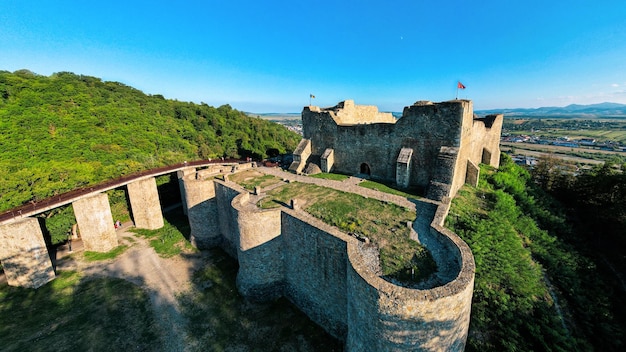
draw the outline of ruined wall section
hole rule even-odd
[[[445,166],[440,168],[435,172],[448,172],[451,178],[445,181],[450,185],[450,191],[442,196],[449,197],[453,197],[456,193],[463,185],[466,179],[467,165],[467,161],[470,157],[472,153],[473,141],[472,135],[473,129],[473,105],[472,101],[466,100],[456,100],[448,103],[455,103],[457,109],[454,111],[450,111],[451,115],[456,117],[453,119],[459,122],[454,124],[455,130],[449,130],[450,136],[456,139],[450,142],[451,146],[455,148],[455,158],[451,166]],[[435,198],[439,200],[442,198]]]
[[[470,160],[475,164],[483,163],[488,164],[494,167],[499,167],[500,157],[500,139],[504,116],[502,114],[496,114],[492,115],[489,115],[483,118],[474,118],[471,135],[472,142]]]
[[[221,236],[218,211],[214,181],[197,179],[198,174],[194,173],[186,175],[181,179],[185,197],[183,197],[184,202],[183,207],[187,213],[191,232],[190,235],[190,241],[196,248],[203,249],[210,248],[219,245],[221,241]]]
[[[346,272],[348,263],[347,258],[346,241],[355,240],[316,219],[305,214],[283,209],[282,218],[282,227],[285,258],[285,296],[303,311],[306,315],[332,335],[344,341],[347,333],[347,287]]]
[[[332,148],[335,144],[337,129],[337,125],[330,111],[324,110],[323,111],[318,107],[312,106],[308,106],[303,109],[302,116],[303,126],[307,126],[309,127],[303,130],[303,138],[311,140],[311,155],[322,155],[326,148]]]
[[[393,351],[416,350],[440,350],[463,351],[468,331],[475,267],[470,249],[458,236],[441,226],[449,209],[449,198],[445,198],[443,204],[424,203],[420,210],[428,213],[426,217],[433,218],[420,226],[420,241],[431,250],[440,270],[438,286],[426,289],[405,288],[391,283],[380,277],[377,256],[372,256],[370,247],[303,212],[286,208],[263,210],[256,207],[249,193],[232,183],[215,180],[215,185],[218,208],[231,208],[220,211],[219,220],[224,238],[223,244],[227,250],[234,246],[240,266],[237,281],[239,292],[249,298],[263,300],[284,296],[332,335],[346,342],[346,351],[377,350]]]
[[[215,195],[218,206],[217,205],[217,210],[220,232],[222,236],[221,246],[232,258],[238,259],[239,233],[237,218],[237,212],[231,205],[233,199],[241,193],[246,192],[243,188],[234,183],[226,181],[212,180],[215,184]]]
[[[381,123],[395,123],[395,119],[391,113],[387,113],[379,112],[377,106],[355,105],[354,100],[346,100],[339,103],[336,107],[332,108],[334,112],[333,116],[335,121],[339,125],[351,125],[358,124]]]
[[[499,140],[502,122],[501,115],[478,119],[474,118],[472,100],[454,100],[446,102],[436,103],[421,101],[404,108],[403,115],[397,122],[381,123],[374,118],[358,123],[361,117],[375,113],[369,106],[362,109],[351,101],[345,101],[332,108],[305,107],[302,114],[305,138],[311,141],[311,154],[321,156],[326,149],[332,149],[334,153],[334,171],[342,173],[354,174],[369,170],[371,178],[397,181],[396,161],[404,147],[413,151],[407,170],[408,182],[402,178],[403,186],[417,186],[425,189],[431,198],[437,200],[456,194],[457,190],[465,183],[468,160],[477,165],[485,159],[493,165],[497,165],[499,156]]]
[[[239,265],[239,270],[237,274],[237,286],[240,293],[251,299],[261,301],[272,300],[283,296],[284,269],[283,260],[283,237],[281,237],[281,209],[260,209],[254,204],[250,203],[250,195],[247,191],[232,199],[231,205],[235,211],[239,241],[237,248]]]
[[[430,102],[418,102],[411,106],[405,107],[401,118],[396,125],[396,135],[403,147],[408,147],[414,150],[411,167],[411,184],[428,187],[431,181],[446,183],[451,181],[455,172],[449,168],[452,157],[452,164],[456,164],[456,148],[460,147],[461,137],[461,131],[467,111],[471,106],[468,101],[456,100],[455,101],[443,102],[435,104]],[[443,156],[444,160],[440,160]]]
[[[436,216],[430,235],[438,244],[440,252],[444,250],[446,259],[452,262],[456,272],[452,280],[441,286],[423,290],[406,288],[391,284],[368,270],[367,257],[358,246],[348,245],[349,264],[348,269],[348,322],[349,330],[346,342],[346,350],[353,351],[370,350],[393,351],[419,350],[430,351],[463,351],[468,332],[475,271],[474,261],[469,247],[455,234],[438,225],[440,219]],[[446,211],[444,206],[439,206],[437,211],[440,215]]]
[[[338,126],[334,151],[335,151],[335,168],[338,172],[350,174],[356,174],[361,172],[361,165],[366,164],[369,168],[371,173],[371,177],[375,179],[395,179],[395,162],[401,149],[395,139],[395,133],[394,124],[381,124],[378,123],[349,126]],[[390,168],[390,164],[394,166]]]
[[[335,156],[334,166],[336,171],[350,174],[359,173],[363,163],[367,164],[373,178],[395,180],[396,176],[395,162],[402,148],[409,148],[413,150],[410,166],[410,177],[409,184],[427,187],[435,174],[445,172],[450,180],[455,174],[455,170],[438,170],[449,165],[437,162],[442,147],[459,147],[462,139],[462,128],[469,116],[469,125],[467,129],[471,129],[471,102],[459,100],[434,104],[429,102],[419,102],[404,109],[403,117],[395,123],[376,123],[349,125],[338,125],[333,117],[335,111],[305,108],[303,112],[304,137],[311,140],[312,154],[321,155],[326,148],[333,148]],[[456,166],[456,158],[452,164]]]

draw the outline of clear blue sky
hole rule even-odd
[[[168,98],[205,103],[216,106],[228,104],[240,110],[254,112],[300,112],[309,102],[309,94],[315,94],[314,105],[329,106],[346,99],[354,99],[357,104],[374,105],[385,111],[398,111],[418,100],[445,101],[455,97],[458,80],[468,88],[459,92],[459,97],[473,99],[475,109],[553,106],[596,103],[606,101],[626,103],[626,0],[523,0],[423,0],[395,1],[343,0],[339,1],[309,0],[270,1],[265,0],[147,1],[45,1],[1,0],[0,5],[0,70],[13,71],[24,68],[43,75],[66,71],[122,82],[150,94],[161,94]]]

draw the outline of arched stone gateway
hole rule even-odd
[[[364,174],[370,176],[371,174],[370,166],[366,163],[362,163],[360,166],[360,174]]]

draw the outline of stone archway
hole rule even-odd
[[[360,166],[360,174],[364,174],[370,176],[371,174],[370,166],[366,163],[362,163]]]

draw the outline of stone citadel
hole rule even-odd
[[[294,154],[294,161],[290,168],[293,172],[302,172],[308,160],[318,162],[322,172],[336,172],[350,174],[367,174],[373,178],[392,182],[403,188],[417,188],[423,190],[428,198],[436,200],[454,196],[459,188],[466,182],[473,184],[477,183],[480,162],[498,167],[500,154],[499,143],[503,118],[501,114],[480,118],[474,115],[471,100],[456,100],[438,103],[419,101],[411,106],[405,107],[401,118],[397,120],[389,113],[380,113],[375,106],[359,106],[349,99],[333,107],[320,109],[314,106],[305,107],[302,113],[303,138]]]
[[[403,117],[397,121],[391,115],[378,113],[375,107],[358,106],[347,100],[332,108],[305,107],[303,112],[304,138],[296,151],[291,169],[300,173],[308,162],[318,161],[323,170],[352,174],[358,173],[393,182],[403,188],[418,187],[431,199],[416,202],[417,219],[412,226],[420,241],[431,253],[437,264],[437,284],[422,289],[409,288],[384,280],[368,265],[371,254],[361,241],[313,218],[297,207],[297,199],[292,206],[275,209],[260,209],[255,204],[259,196],[245,190],[225,177],[221,180],[211,176],[231,172],[230,166],[213,165],[201,170],[194,167],[181,168],[178,172],[181,194],[191,229],[191,241],[198,248],[221,247],[240,262],[236,285],[241,294],[254,300],[271,300],[283,295],[332,335],[345,342],[346,351],[404,351],[408,350],[459,351],[464,349],[469,324],[475,267],[470,248],[456,235],[442,226],[450,206],[450,200],[464,182],[477,183],[479,162],[498,166],[498,142],[502,120],[501,115],[478,118],[473,115],[471,100],[439,103],[420,102],[404,109]],[[39,287],[55,277],[50,265],[40,253],[45,250],[40,228],[33,217],[0,224],[1,257],[3,263],[19,261],[23,270],[7,273],[18,286]],[[74,202],[78,223],[93,223],[81,229],[84,240],[89,240],[92,250],[108,251],[115,235],[108,198],[104,192],[88,197],[82,197]],[[163,222],[154,178],[144,178],[128,184],[142,191],[129,193],[137,227],[158,228]],[[293,179],[304,182],[307,178],[283,172],[286,182]],[[249,163],[233,167],[233,172],[256,166]],[[79,219],[80,209],[88,209],[90,219]]]

